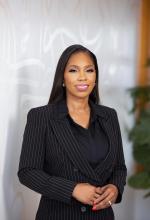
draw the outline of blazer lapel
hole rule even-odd
[[[80,149],[80,147],[74,135],[71,130],[69,123],[66,118],[62,120],[51,120],[51,124],[55,133],[58,138],[59,143],[63,146],[69,157],[73,163],[75,167],[79,169],[82,172],[89,178],[95,179],[97,182],[99,179],[99,178],[90,165],[87,160],[82,153]]]
[[[101,126],[104,130],[108,138],[109,145],[109,149],[107,154],[104,160],[99,163],[97,167],[96,165],[95,172],[98,174],[96,175],[101,175],[102,172],[109,167],[110,167],[111,162],[113,158],[113,157],[112,141],[110,140],[112,140],[111,135],[112,135],[110,125],[110,119],[107,120],[107,121],[103,119],[101,120],[99,120],[99,122]]]

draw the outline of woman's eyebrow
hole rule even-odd
[[[94,65],[86,65],[85,67],[87,68],[88,67],[94,67]]]
[[[80,66],[74,65],[69,65],[68,67],[80,68]],[[95,66],[93,65],[88,65],[84,66],[84,68],[93,67]]]

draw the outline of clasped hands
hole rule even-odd
[[[106,208],[108,207],[116,201],[118,194],[118,190],[116,186],[112,184],[108,184],[102,187],[96,187],[88,183],[78,183],[74,188],[72,196],[77,200],[83,203],[83,204],[87,204],[92,206],[92,210],[94,211]]]

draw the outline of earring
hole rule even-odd
[[[65,87],[65,84],[63,82],[62,86]]]

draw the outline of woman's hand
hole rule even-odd
[[[92,185],[91,185],[88,183],[78,183],[75,187],[73,191],[73,192],[72,196],[77,200],[85,204],[92,205],[93,205],[94,199],[97,198],[93,196],[98,196],[98,193],[96,193],[96,187]]]
[[[95,191],[96,192],[94,197],[96,197],[96,199],[94,201],[93,209],[91,210],[96,210],[103,209],[109,207],[113,202],[114,204],[116,200],[118,195],[118,190],[116,186],[112,184],[107,184],[109,185],[106,185],[102,187],[97,187]],[[98,194],[100,195],[97,195]]]

